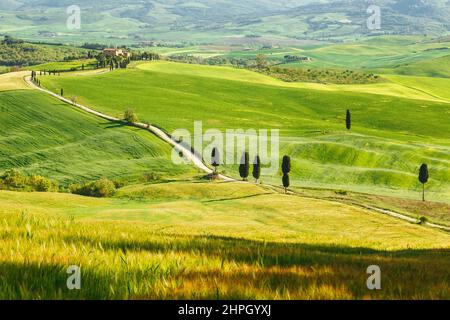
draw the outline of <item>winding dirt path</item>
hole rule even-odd
[[[194,164],[198,168],[208,174],[212,174],[213,170],[206,166],[202,159],[189,148],[174,140],[162,130],[154,126],[138,122],[132,123],[125,122],[122,120],[94,110],[78,103],[74,103],[68,99],[34,84],[31,80],[31,76],[28,75],[23,78],[30,87],[48,94],[64,102],[80,109],[93,115],[100,117],[109,121],[122,123],[145,130],[155,135],[175,148],[178,152],[182,152],[183,156]],[[373,211],[406,221],[412,223],[417,224],[418,220],[409,216],[389,210],[361,204],[343,202],[339,202]],[[450,227],[449,227],[427,222],[423,225],[433,228],[448,232],[450,232]],[[228,182],[238,182],[238,180],[232,178],[224,175],[219,175],[219,179]],[[279,188],[269,185],[264,185],[264,187],[269,188],[276,191]],[[304,197],[304,196],[291,191],[290,194]]]

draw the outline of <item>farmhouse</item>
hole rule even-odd
[[[129,58],[131,57],[131,53],[127,51],[121,49],[111,48],[107,48],[103,50],[104,55],[107,57],[121,56],[125,58]]]

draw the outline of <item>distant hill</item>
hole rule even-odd
[[[264,38],[273,40],[280,39],[323,39],[332,40],[380,34],[427,34],[435,36],[448,34],[450,30],[450,5],[448,0],[380,0],[376,2],[381,8],[381,30],[367,30],[366,21],[371,14],[367,13],[368,0],[225,0],[100,0],[77,0],[82,12],[82,30],[67,30],[66,25],[67,14],[65,9],[73,4],[73,0],[2,0],[0,7],[0,33],[6,33],[28,39],[75,42],[94,41],[117,43],[136,43],[144,41],[207,43],[236,39]]]
[[[407,75],[427,76],[432,77],[441,77],[450,78],[450,55],[447,56],[431,59],[410,64],[406,66],[402,66],[394,69],[396,74]]]

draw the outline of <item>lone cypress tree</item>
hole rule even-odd
[[[260,180],[261,170],[261,161],[259,156],[256,156],[253,165],[253,170],[252,174],[255,179],[255,183],[258,183],[259,178]]]
[[[239,172],[241,177],[243,180],[244,181],[246,181],[249,175],[250,164],[249,163],[249,156],[248,152],[244,152],[242,156],[239,168]]]
[[[216,176],[217,172],[217,168],[219,167],[220,163],[220,154],[218,148],[214,147],[211,154],[211,164],[214,168],[214,173]]]
[[[429,173],[427,164],[422,164],[419,171],[419,180],[422,184],[423,185],[423,189],[422,200],[425,201],[425,184],[428,182],[429,178]]]
[[[347,130],[350,130],[352,125],[351,118],[351,114],[350,110],[347,110],[346,119],[346,126]]]
[[[288,189],[290,185],[290,181],[289,174],[291,170],[291,160],[289,156],[285,155],[283,158],[282,165],[283,178],[282,179],[283,186],[285,190],[285,193],[287,193],[287,189]]]
[[[61,88],[61,94],[59,95],[64,96],[64,89]]]
[[[282,163],[282,169],[283,175],[289,174],[291,170],[291,160],[289,156],[285,155],[283,158]]]

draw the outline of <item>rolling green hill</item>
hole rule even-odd
[[[79,102],[118,117],[128,108],[135,109],[141,120],[159,125],[170,131],[179,128],[192,129],[193,121],[202,120],[205,129],[254,128],[281,129],[281,154],[290,154],[293,160],[292,194],[281,194],[280,188],[249,183],[201,181],[199,172],[191,166],[172,164],[169,146],[147,132],[93,117],[27,86],[22,79],[28,72],[0,75],[0,172],[12,167],[58,180],[62,185],[105,177],[130,183],[108,198],[98,199],[63,193],[33,193],[0,191],[0,275],[0,299],[449,299],[450,237],[447,232],[400,220],[367,208],[368,205],[397,211],[415,218],[422,215],[433,222],[449,225],[450,106],[446,79],[389,75],[390,83],[345,86],[287,83],[258,73],[226,67],[213,67],[164,62],[132,64],[130,69],[105,73],[97,70],[39,77],[44,86],[57,93],[63,87],[66,97],[77,96]],[[429,163],[431,179],[427,186],[427,202],[408,200],[420,198],[417,170],[422,161]],[[377,264],[383,269],[383,290],[367,291],[367,266]],[[67,268],[70,264],[82,267],[82,290],[66,291]],[[344,118],[346,108],[352,109],[353,127],[351,132],[345,131]],[[154,172],[164,177],[156,181],[140,182],[143,176]],[[263,177],[263,182],[280,185],[280,176]],[[237,177],[237,166],[226,166],[220,170]],[[369,194],[343,191],[353,190]]]
[[[397,84],[399,84],[411,89],[414,89],[426,93],[435,97],[439,99],[450,101],[450,90],[447,89],[450,87],[450,78],[439,78],[429,77],[413,76],[391,75],[384,75],[384,77]]]
[[[38,174],[55,179],[64,185],[84,180],[92,180],[102,177],[116,178],[135,181],[140,179],[145,173],[154,172],[169,177],[193,172],[192,168],[185,166],[173,166],[170,157],[170,148],[158,139],[147,133],[107,122],[73,109],[63,103],[48,97],[44,94],[29,90],[0,92],[0,120],[2,124],[0,131],[0,171],[12,168],[18,168],[30,174]]]
[[[135,43],[145,41],[153,41],[183,43],[250,43],[255,42],[276,43],[287,42],[300,44],[302,40],[319,39],[331,40],[346,39],[379,34],[424,34],[440,36],[449,33],[447,22],[450,15],[448,4],[440,0],[421,1],[415,0],[379,0],[376,4],[382,8],[383,21],[382,30],[369,30],[366,26],[368,3],[364,0],[345,1],[341,0],[309,1],[293,0],[238,0],[194,0],[167,1],[159,0],[129,0],[125,3],[117,0],[103,0],[95,1],[81,0],[77,2],[82,14],[82,27],[79,31],[66,28],[67,8],[74,3],[69,1],[51,0],[44,1],[36,0],[16,0],[3,3],[0,8],[0,33],[9,33],[29,39],[77,43],[88,41],[116,43]]]
[[[43,84],[54,91],[64,88],[69,95],[77,95],[81,101],[101,111],[114,115],[129,107],[135,109],[141,119],[161,126],[169,131],[181,128],[192,130],[194,120],[202,120],[205,128],[231,129],[264,128],[281,130],[281,153],[293,156],[293,184],[301,186],[320,186],[386,194],[396,194],[408,197],[417,197],[420,186],[417,180],[417,170],[421,163],[426,162],[430,165],[432,177],[428,188],[433,199],[448,200],[450,191],[448,166],[450,133],[448,123],[450,104],[423,100],[406,99],[393,96],[358,93],[358,86],[354,86],[352,92],[338,90],[334,91],[293,88],[252,81],[249,72],[237,69],[164,63],[139,65],[140,69],[121,70],[97,76],[75,77],[68,76],[42,78]],[[346,109],[352,109],[354,127],[351,132],[345,132],[344,118]],[[278,176],[264,178],[266,182],[280,184]],[[226,167],[227,172],[236,175],[237,167]],[[176,113],[176,118],[167,116]]]
[[[432,77],[439,77],[450,78],[450,55],[446,55],[446,56],[435,58],[414,63],[396,68],[393,71],[398,74],[405,75],[410,75]]]
[[[376,37],[364,38],[354,42],[341,43],[328,45],[324,45],[302,49],[291,53],[311,57],[314,61],[307,63],[290,63],[289,66],[306,67],[350,68],[351,69],[383,70],[383,68],[395,68],[412,64],[448,55],[450,52],[450,45],[448,41],[432,40],[418,36],[380,36]]]
[[[374,36],[366,38],[360,38],[354,41],[341,42],[337,43],[317,42],[313,44],[306,43],[295,45],[270,46],[266,47],[261,44],[234,46],[194,46],[176,49],[157,49],[163,54],[169,56],[186,55],[202,59],[204,64],[218,64],[214,61],[222,59],[228,59],[228,63],[243,61],[254,61],[258,55],[264,55],[266,60],[272,65],[291,68],[319,69],[323,71],[334,69],[345,71],[350,70],[357,72],[383,74],[387,73],[436,77],[446,77],[448,73],[448,57],[450,53],[450,43],[448,38],[431,38],[422,36],[390,35],[388,36]],[[285,56],[306,57],[312,59],[307,61],[292,61],[286,60]]]
[[[13,73],[10,72],[3,74],[0,75],[0,92],[7,91],[22,90],[26,90],[30,89],[26,84],[24,80],[23,79],[24,77],[29,75],[29,72],[17,72]]]
[[[382,30],[367,30],[367,0],[97,0],[79,0],[82,21],[81,30],[68,30],[66,10],[73,0],[1,0],[0,9],[0,72],[12,70],[1,65],[30,66],[24,71],[0,74],[0,299],[242,299],[246,300],[297,299],[450,299],[450,75],[449,0],[377,0],[382,12]],[[42,87],[91,108],[120,119],[131,108],[142,123],[152,124],[170,133],[179,128],[193,132],[194,121],[202,121],[204,129],[280,130],[280,151],[276,160],[287,154],[292,160],[289,191],[281,187],[281,169],[254,183],[250,172],[249,182],[225,181],[200,171],[192,164],[174,164],[170,145],[148,131],[98,117],[63,102],[23,80],[32,70],[69,70],[60,75],[39,75]],[[131,62],[126,69],[80,71],[82,64],[92,70],[96,64],[88,50],[60,43],[85,44],[85,49],[126,44],[131,49],[162,53],[162,61]],[[374,264],[382,269],[382,290],[367,290],[368,268]],[[68,266],[81,266],[82,290],[67,290]],[[422,201],[422,186],[417,179],[420,164],[429,164],[426,201]],[[239,179],[238,164],[219,165],[219,173]],[[311,69],[268,72],[256,60],[275,66]],[[346,130],[346,109],[351,110],[352,128]],[[47,42],[29,44],[9,35]],[[207,164],[212,156],[210,150],[202,156]]]

